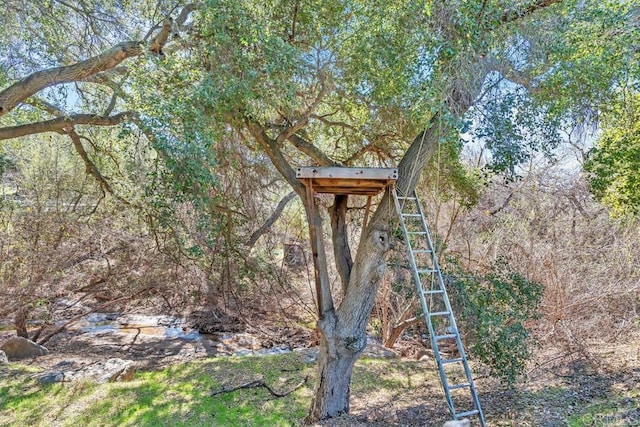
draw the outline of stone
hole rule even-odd
[[[0,350],[0,365],[3,365],[8,364],[8,359],[6,354],[4,351]]]
[[[130,360],[125,360],[117,358],[112,358],[102,362],[98,362],[88,367],[86,376],[94,378],[99,382],[106,382],[127,381],[132,380],[135,372],[135,363]]]
[[[58,371],[54,371],[56,372],[51,372],[39,375],[38,378],[38,382],[42,385],[46,385],[60,382],[69,381],[66,377],[64,372]]]
[[[365,348],[363,352],[363,357],[388,359],[399,358],[398,353],[383,346],[383,345],[373,342],[369,342]]]
[[[12,337],[0,346],[0,350],[3,350],[9,360],[15,360],[35,357],[48,354],[49,353],[48,349],[32,341],[22,337]]]
[[[38,375],[38,380],[40,384],[50,384],[60,382],[71,382],[86,379],[90,379],[101,383],[121,381],[130,381],[134,379],[136,368],[134,361],[116,358],[112,358],[104,361],[97,362],[85,367],[78,369],[73,369],[73,363],[70,363],[69,370],[58,370]],[[62,364],[58,364],[59,368],[63,367]]]
[[[443,427],[470,427],[470,420],[468,419],[462,419],[464,420],[459,420],[447,421],[444,425]]]

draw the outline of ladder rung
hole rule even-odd
[[[402,216],[405,217],[420,217],[423,215],[417,214],[411,214],[403,213]]]
[[[449,311],[441,311],[439,312],[431,312],[430,315],[431,316],[433,317],[438,316],[450,315],[452,313]]]
[[[444,334],[446,335],[435,336],[434,338],[437,340],[447,339],[451,338],[455,338],[458,336],[455,334]]]
[[[432,253],[432,251],[428,249],[415,249],[411,251],[414,253]]]
[[[410,235],[425,235],[428,233],[424,231],[407,231],[407,234]]]
[[[423,290],[423,293],[430,295],[435,294],[439,294],[445,292],[441,289],[437,290]]]
[[[402,200],[417,200],[417,198],[416,197],[408,196],[407,197],[403,196],[397,196],[397,199]]]
[[[476,409],[468,411],[457,413],[455,415],[456,419],[458,417],[466,417],[475,415],[479,414],[479,411]]]
[[[467,382],[468,383],[462,383],[454,385],[448,386],[449,390],[453,390],[465,388],[471,386],[471,384]]]
[[[417,272],[420,274],[431,274],[436,273],[436,270],[434,269],[417,269]]]
[[[455,358],[453,359],[444,359],[441,361],[443,365],[444,364],[448,364],[462,362],[463,360],[463,358]]]

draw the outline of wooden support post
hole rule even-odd
[[[315,201],[313,188],[311,179],[307,179],[306,184],[307,212],[310,240],[312,251],[312,255],[314,268],[316,299],[319,320],[323,320],[323,307],[321,273],[321,268],[319,256],[319,244],[321,244],[321,239],[319,242],[318,232],[316,228],[316,222],[315,218],[316,214],[315,209]]]

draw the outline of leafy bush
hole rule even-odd
[[[455,305],[470,353],[489,366],[491,374],[498,377],[507,384],[513,384],[517,378],[524,370],[526,362],[531,355],[529,336],[530,332],[525,325],[527,321],[538,317],[538,309],[543,293],[543,286],[512,270],[505,259],[499,259],[490,266],[487,274],[475,274],[463,271],[454,261],[449,286],[452,292],[452,304]]]

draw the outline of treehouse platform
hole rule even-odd
[[[316,193],[323,193],[343,195],[356,195],[373,196],[378,194],[394,183],[398,177],[398,169],[394,168],[360,168],[338,167],[298,167],[296,171],[296,177],[309,189]]]

